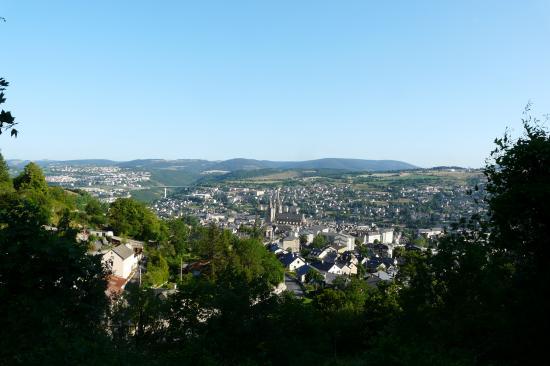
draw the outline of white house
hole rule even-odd
[[[351,236],[352,235],[344,234],[341,233],[334,237],[334,243],[340,246],[345,247],[345,251],[353,251],[355,248],[355,237]]]
[[[111,268],[112,274],[118,277],[128,278],[133,271],[137,268],[139,257],[135,255],[134,250],[130,246],[125,244],[121,244],[113,248],[104,254],[102,260],[105,263],[109,264]]]
[[[305,265],[306,263],[304,259],[294,253],[288,253],[279,257],[279,259],[285,268],[291,271],[294,271],[299,268]]]
[[[370,244],[374,243],[375,240],[381,241],[381,236],[380,232],[376,231],[370,231],[365,234],[364,244]]]
[[[311,266],[316,268],[317,270],[323,274],[330,273],[340,275],[344,274],[341,267],[334,263],[324,262],[316,262],[311,264]]]
[[[392,229],[383,229],[385,230],[381,230],[381,242],[385,244],[390,244],[393,242],[394,236],[394,230]]]
[[[427,238],[430,239],[433,237],[438,237],[442,235],[443,233],[443,229],[441,228],[431,228],[429,229],[419,229],[418,232],[419,235],[423,235]]]

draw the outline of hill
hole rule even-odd
[[[277,169],[281,170],[296,169],[324,169],[350,171],[386,171],[414,169],[418,167],[405,162],[393,160],[376,160],[331,158],[303,161],[275,161],[238,158],[222,161],[212,161],[197,159],[178,159],[174,160],[156,159],[143,159],[120,162],[104,159],[62,160],[40,160],[35,162],[44,167],[57,165],[90,166],[118,166],[122,168],[130,168],[148,170],[183,170],[189,173],[199,173],[209,171],[226,171],[231,172],[245,170]],[[28,163],[28,160],[8,160],[9,165],[15,167],[21,167]]]

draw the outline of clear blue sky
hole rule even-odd
[[[105,158],[123,160],[142,158],[193,158],[222,159],[238,157],[278,160],[299,160],[330,157],[403,160],[423,167],[446,164],[480,167],[492,148],[492,141],[509,126],[519,133],[522,107],[531,99],[538,114],[550,113],[550,1],[530,1],[320,1],[202,1],[45,1],[1,0],[0,15],[8,20],[0,25],[0,75],[11,82],[4,108],[12,111],[20,123],[20,138],[0,137],[0,146],[6,158],[39,159]]]

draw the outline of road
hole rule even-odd
[[[292,292],[298,297],[303,297],[304,293],[298,282],[287,274],[285,274],[285,284],[287,288],[287,291],[291,291]]]

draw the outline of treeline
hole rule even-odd
[[[549,330],[550,268],[547,264],[550,248],[550,134],[531,119],[526,119],[524,136],[516,140],[497,139],[492,163],[485,168],[489,217],[469,217],[438,243],[438,252],[404,252],[397,281],[374,289],[358,278],[338,282],[331,288],[319,288],[308,300],[299,299],[287,293],[277,297],[271,293],[283,277],[282,267],[255,239],[241,239],[215,227],[202,228],[189,220],[158,221],[145,207],[128,199],[114,203],[104,218],[118,233],[145,239],[153,277],[142,287],[130,287],[110,304],[104,294],[106,274],[97,257],[85,255],[86,247],[75,242],[70,225],[61,225],[63,216],[43,207],[42,194],[50,198],[50,190],[35,171],[26,171],[26,178],[11,180],[0,170],[4,189],[0,201],[0,312],[0,358],[4,364],[120,364],[169,365],[173,364],[280,365],[306,364],[407,365],[525,365],[544,360],[546,339]],[[160,292],[152,285],[166,278],[178,285],[173,293]],[[59,230],[55,233],[42,229],[44,223],[57,220]],[[156,268],[168,268],[168,275],[156,273]]]

